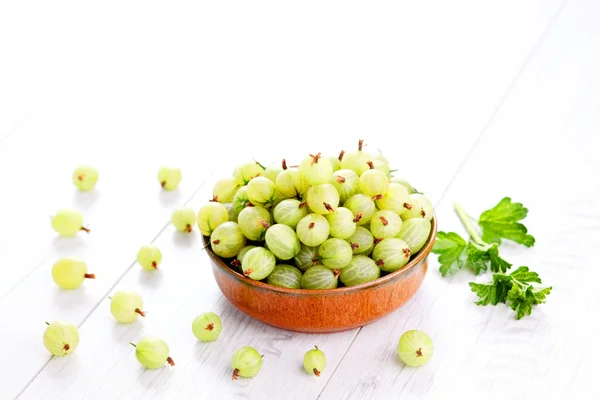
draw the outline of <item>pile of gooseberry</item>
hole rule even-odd
[[[208,238],[212,251],[235,270],[249,278],[280,287],[295,289],[332,289],[342,286],[352,286],[376,280],[381,276],[402,269],[421,250],[430,235],[433,207],[428,198],[414,189],[408,182],[392,175],[387,159],[381,153],[373,154],[364,151],[362,139],[356,151],[340,153],[338,157],[324,156],[320,153],[310,154],[296,167],[288,167],[286,161],[266,167],[255,161],[244,163],[235,168],[232,176],[221,179],[214,185],[212,201],[200,208],[196,221],[202,234]],[[179,223],[181,227],[188,226],[191,217]]]

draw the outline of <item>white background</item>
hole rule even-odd
[[[600,3],[594,0],[439,1],[293,2],[3,1],[0,5],[0,339],[3,345],[0,378],[0,399],[113,399],[197,398],[315,399],[461,398],[524,399],[598,396],[598,269],[595,255],[600,243],[600,157]],[[488,280],[465,273],[442,279],[434,255],[424,285],[409,303],[376,324],[334,335],[297,334],[268,327],[239,313],[219,294],[197,231],[191,236],[178,235],[168,223],[171,209],[184,203],[197,209],[209,198],[214,180],[231,173],[236,164],[254,157],[267,164],[285,157],[297,162],[309,152],[349,150],[363,137],[372,150],[380,148],[400,173],[435,202],[441,230],[462,231],[451,202],[458,199],[475,216],[507,195],[531,209],[526,224],[537,240],[533,249],[507,244],[501,251],[516,265],[529,265],[554,289],[547,304],[536,308],[533,315],[517,322],[506,306],[477,308],[467,282]],[[73,356],[52,359],[41,344],[45,320],[66,319],[80,326],[81,344]],[[395,350],[399,336],[408,329],[424,329],[437,346],[431,363],[417,370],[400,363]],[[75,291],[63,292],[51,281],[50,268],[59,256],[81,255],[98,278]],[[149,317],[128,326],[117,325],[110,315],[106,296],[120,287],[141,291]],[[177,367],[145,371],[136,362],[131,342],[151,333],[167,340]],[[81,208],[93,232],[73,239],[59,239],[50,228],[48,216],[61,207]],[[253,380],[230,381],[230,354],[242,345],[252,345],[265,354],[263,371]],[[191,335],[191,321],[198,313],[211,310],[221,314],[225,328],[217,343],[201,344]],[[102,174],[96,191],[80,194],[70,183],[71,170],[81,162],[96,165]],[[149,275],[133,262],[139,246],[154,241],[165,255],[161,271]],[[156,181],[156,170],[165,163],[182,167],[184,177],[179,191],[163,194]],[[329,364],[320,379],[301,371],[302,355],[315,344],[325,351]]]

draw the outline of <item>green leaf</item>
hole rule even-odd
[[[520,319],[531,314],[533,305],[545,303],[546,296],[550,294],[552,287],[543,288],[535,290],[532,285],[523,286],[515,284],[509,293],[507,299],[510,303],[510,307],[516,312],[516,318]]]
[[[487,265],[490,258],[486,250],[483,250],[478,246],[472,242],[470,242],[467,247],[467,257],[466,266],[470,269],[477,275],[487,271],[488,267]]]
[[[534,288],[533,293],[534,299],[534,304],[541,304],[545,303],[547,295],[548,296],[551,292],[552,288],[551,286],[549,287],[543,288],[535,290]]]
[[[505,302],[506,300],[507,294],[510,289],[513,279],[506,275],[500,274],[495,274],[493,277],[493,281],[486,284],[480,284],[473,282],[469,283],[472,291],[476,293],[479,299],[475,304],[484,306],[489,304],[494,305]]]
[[[482,237],[485,242],[500,244],[502,239],[508,239],[520,244],[530,247],[534,245],[536,239],[531,235],[527,234],[527,228],[522,224],[518,222],[527,216],[528,210],[520,203],[513,203],[509,197],[505,197],[493,208],[482,213],[479,219],[479,224],[482,229]]]
[[[518,320],[526,316],[530,315],[532,310],[533,304],[533,297],[531,293],[532,291],[530,285],[523,293],[519,290],[514,291],[513,289],[518,287],[518,285],[514,285],[509,294],[507,299],[512,310],[516,311],[516,319]]]
[[[466,255],[465,249],[467,244],[462,237],[453,232],[438,232],[436,241],[432,249],[433,253],[438,254],[438,260],[440,264],[440,271],[442,276],[451,275],[455,273],[465,265]]]
[[[516,280],[523,283],[528,283],[533,282],[542,284],[542,282],[537,273],[529,270],[529,268],[525,266],[521,266],[509,275]]]
[[[534,305],[545,303],[547,297],[550,293],[553,287],[540,288],[536,288],[531,285],[531,282],[542,283],[537,273],[530,271],[528,267],[522,266],[510,274],[499,273],[493,274],[493,281],[486,284],[480,284],[473,282],[469,283],[471,290],[477,294],[478,298],[475,304],[482,305],[494,305],[507,302],[511,309],[515,311],[516,319],[520,319],[531,314]]]
[[[438,259],[442,276],[453,275],[459,270],[465,267],[469,269],[477,275],[487,271],[489,263],[492,272],[506,272],[512,265],[500,257],[498,251],[498,244],[479,244],[472,241],[467,244],[465,240],[457,234],[453,232],[439,232],[432,251],[439,255]]]
[[[494,243],[488,248],[487,252],[489,256],[490,262],[490,269],[494,272],[505,272],[512,267],[512,264],[503,259],[499,256],[498,243]]]

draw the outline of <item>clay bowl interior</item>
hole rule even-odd
[[[208,237],[202,237],[212,265],[213,274],[222,293],[236,308],[262,322],[286,330],[309,333],[324,333],[344,331],[366,325],[379,319],[402,306],[413,296],[420,286],[427,272],[428,256],[433,246],[437,231],[437,224],[435,214],[431,221],[432,227],[429,237],[421,250],[401,269],[383,276],[375,281],[350,287],[343,287],[327,290],[310,290],[281,288],[248,278],[230,267],[227,260],[222,259],[213,252],[210,246]]]

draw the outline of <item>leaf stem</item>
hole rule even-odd
[[[470,221],[470,218],[466,212],[458,202],[453,203],[455,209],[463,224],[464,225],[473,241],[480,245],[484,245],[485,243],[479,233]]]

